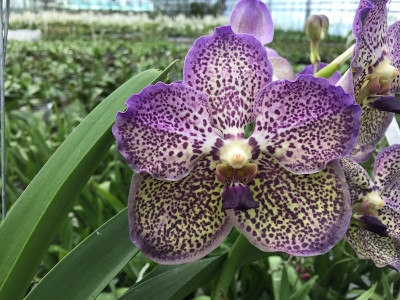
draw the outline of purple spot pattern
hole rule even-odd
[[[351,157],[347,156],[340,160],[340,164],[345,172],[345,176],[349,189],[351,201],[353,203],[357,202],[360,194],[373,191],[375,187],[373,182],[366,171],[355,161]]]
[[[381,111],[371,107],[365,103],[360,104],[362,110],[362,114],[360,118],[361,125],[359,134],[353,149],[352,148],[351,154],[352,158],[359,162],[364,162],[368,160],[371,156],[376,147],[376,144],[381,140],[384,135],[394,116],[394,113],[391,112]]]
[[[318,173],[309,175],[295,175],[282,168],[271,158],[263,157],[256,162],[259,168],[256,178],[249,186],[255,199],[259,202],[259,209],[243,211],[228,210],[227,213],[242,234],[246,236],[250,242],[263,251],[279,251],[299,256],[316,255],[326,252],[343,238],[350,220],[351,214],[350,197],[347,190],[344,175],[338,161],[330,162],[326,169]]]
[[[383,150],[379,155],[375,163],[375,182],[373,184],[366,171],[352,159],[348,157],[341,160],[341,164],[346,174],[346,180],[348,184],[352,202],[356,202],[361,194],[365,194],[374,190],[381,192],[381,197],[385,202],[385,206],[377,211],[377,217],[382,223],[388,227],[388,237],[382,237],[370,231],[364,229],[356,222],[351,222],[345,237],[346,239],[356,252],[360,258],[366,259],[370,259],[379,267],[389,266],[400,271],[400,183],[399,179],[393,183],[393,176],[390,175],[391,171],[398,170],[400,161],[400,156],[393,155],[393,146]],[[382,179],[386,183],[390,177],[391,185],[386,185],[383,191]]]
[[[382,192],[382,199],[386,202],[390,202],[391,207],[395,210],[400,212],[400,179],[395,181]],[[399,228],[397,229],[400,229],[400,225]]]
[[[400,192],[400,181],[397,181],[392,187],[382,194],[382,198],[385,202],[385,206],[378,211],[378,216],[382,223],[388,227],[389,236],[395,238],[400,239]]]
[[[390,53],[390,59],[393,66],[400,70],[400,21],[399,21],[389,26],[388,31],[388,45]],[[400,75],[398,75],[393,81],[391,85],[391,93],[400,93]]]
[[[395,181],[400,180],[400,145],[393,145],[386,148],[379,153],[375,161],[374,170],[374,177],[376,186],[382,191],[386,189],[388,186],[392,185]],[[400,202],[400,198],[398,201]]]
[[[352,148],[357,136],[360,124],[359,118],[361,113],[360,106],[353,104],[353,99],[340,88],[330,85],[327,79],[315,78],[310,75],[299,75],[297,79],[292,82],[284,80],[276,81],[263,89],[256,98],[255,105],[256,126],[253,136],[261,146],[261,151],[274,157],[282,167],[294,173],[299,174],[315,173],[325,168],[326,164],[330,161],[344,157]]]
[[[184,68],[184,83],[193,87],[207,97],[210,106],[211,120],[212,126],[218,129],[224,134],[234,134],[243,133],[247,124],[254,120],[253,113],[253,103],[258,91],[272,81],[272,67],[267,58],[266,50],[256,38],[246,34],[234,34],[229,25],[217,28],[212,35],[199,38],[190,50],[186,58]]]
[[[221,191],[224,186],[215,176],[216,164],[211,157],[204,157],[198,161],[190,175],[178,181],[160,181],[147,174],[135,174],[132,181],[128,209],[131,239],[145,255],[156,262],[164,264],[180,264],[194,261],[206,255],[220,245],[231,229],[232,225],[227,216],[222,210]]]
[[[354,67],[353,72],[354,87],[357,94],[364,82],[368,74],[368,66],[377,66],[385,57],[389,55],[389,51],[387,45],[387,11],[386,6],[387,0],[361,0],[357,10],[353,25],[353,32],[356,38],[356,44],[355,53],[350,66]]]
[[[214,133],[209,120],[208,103],[205,96],[190,87],[180,84],[167,85],[162,83],[157,83],[156,85],[147,87],[139,94],[131,96],[127,101],[128,109],[124,112],[119,112],[113,127],[113,133],[118,143],[119,150],[135,172],[139,173],[144,171],[159,179],[166,179],[175,180],[185,177],[193,167],[196,161],[206,154],[223,145],[223,141]]]
[[[371,259],[377,267],[381,267],[388,266],[400,272],[400,240],[390,237],[382,237],[372,232],[362,229],[356,223],[351,223],[345,237],[347,241],[357,253],[359,258],[364,259]]]

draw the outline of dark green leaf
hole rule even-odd
[[[26,298],[27,300],[58,299],[56,300],[85,299],[92,299],[100,293],[114,277],[132,258],[139,251],[135,245],[130,241],[129,236],[127,210],[122,211],[99,228],[80,244],[76,247],[45,276],[34,289],[30,292]]]

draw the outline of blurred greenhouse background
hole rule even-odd
[[[150,15],[163,14],[174,15],[178,14],[191,15],[204,15],[208,14],[228,16],[230,13],[236,1],[232,0],[210,0],[212,1],[201,0],[93,0],[11,0],[11,9],[16,12],[27,11],[56,10],[79,11],[125,12],[129,14],[136,13],[146,13]],[[295,1],[269,0],[265,2],[270,10],[276,28],[284,30],[302,30],[303,24],[306,17],[311,14],[326,14],[331,20],[330,34],[346,35],[351,29],[354,12],[358,5],[358,1],[352,0],[340,0],[336,1],[322,0],[301,0]],[[391,0],[389,4],[389,23],[392,23],[400,18],[400,0]]]

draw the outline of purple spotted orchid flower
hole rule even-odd
[[[351,216],[350,199],[342,170],[337,160],[345,156],[351,149],[358,133],[360,109],[341,88],[330,85],[327,80],[304,75],[292,82],[284,80],[272,82],[272,69],[265,49],[259,41],[250,35],[234,33],[228,25],[216,29],[212,35],[197,39],[185,59],[183,83],[159,84],[145,88],[141,93],[129,97],[126,111],[118,113],[113,130],[120,151],[135,172],[130,190],[128,210],[131,238],[146,256],[159,263],[176,264],[193,261],[206,255],[219,246],[234,225],[256,246],[264,251],[281,251],[296,255],[313,255],[326,252],[344,236]],[[249,139],[244,138],[245,126],[255,120],[255,130]]]
[[[398,68],[400,67],[400,21],[387,28],[387,11],[386,6],[387,0],[361,0],[357,10],[353,26],[353,31],[356,38],[356,45],[354,55],[351,63],[352,71],[352,78],[355,100],[362,107],[361,126],[360,133],[354,148],[351,153],[352,157],[359,162],[363,162],[369,159],[377,144],[381,139],[393,118],[393,112],[400,112],[400,100],[393,95],[400,92],[400,80]]]
[[[246,33],[251,35],[258,39],[263,45],[269,44],[273,39],[274,31],[274,27],[270,12],[265,4],[259,0],[239,0],[233,9],[230,18],[230,24],[234,33]],[[267,51],[268,56],[273,68],[273,80],[284,79],[292,80],[295,78],[295,74],[289,62],[284,58],[279,55],[276,51],[268,47],[265,47]]]
[[[379,267],[388,266],[400,272],[400,145],[393,145],[380,152],[375,162],[374,173],[374,181],[372,181],[366,171],[352,159],[347,157],[341,161],[343,167],[346,172],[346,179],[348,184],[353,205],[353,217],[345,237],[346,239],[356,252],[361,259],[370,259]]]

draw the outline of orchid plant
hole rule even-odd
[[[400,251],[399,233],[400,169],[400,145],[391,145],[376,157],[373,181],[358,163],[369,158],[398,109],[399,60],[398,56],[399,22],[387,28],[386,0],[360,0],[354,23],[355,44],[327,66],[320,62],[317,44],[327,32],[327,18],[318,16],[309,21],[306,30],[311,41],[311,65],[296,75],[288,61],[266,46],[273,38],[273,23],[266,5],[260,0],[240,0],[233,10],[229,25],[217,27],[212,18],[198,27],[188,18],[138,17],[145,22],[137,27],[175,27],[175,22],[193,32],[211,26],[215,30],[211,35],[200,37],[191,47],[184,62],[183,81],[166,83],[172,64],[163,71],[152,69],[135,76],[100,103],[68,137],[21,195],[0,225],[0,299],[94,299],[109,285],[112,293],[100,295],[121,299],[182,299],[207,282],[213,300],[228,298],[228,288],[233,296],[240,281],[240,298],[257,299],[254,295],[279,299],[302,299],[308,292],[313,299],[340,299],[352,297],[351,286],[355,283],[367,291],[360,298],[369,298],[377,289],[385,289],[386,296],[399,291]],[[74,234],[74,221],[80,217],[84,201],[71,210],[74,201],[116,139],[121,154],[133,171],[127,207],[106,189],[107,184],[120,187],[118,183],[91,184],[119,213],[99,227],[76,247],[56,250],[64,257],[56,266],[46,253],[60,226],[64,227],[65,241]],[[372,263],[355,261],[354,250],[360,258],[370,260],[378,267],[389,266],[397,271],[351,268],[342,261],[365,267]],[[135,285],[130,288],[113,278],[125,267]],[[123,178],[130,168],[119,173],[120,160],[103,171],[116,170],[111,176]],[[107,24],[129,25],[130,18],[106,19]],[[341,76],[338,66],[351,58],[350,70]],[[364,281],[365,274],[371,278],[381,275],[370,288]],[[253,283],[257,287],[267,285],[260,294],[254,293]],[[234,284],[229,283],[237,274],[241,278]],[[81,238],[88,236],[90,228],[85,228]],[[149,259],[161,264],[178,266],[155,266]],[[102,206],[102,199],[96,199],[96,205]],[[350,272],[355,280],[347,282]],[[46,271],[39,267],[43,259]],[[259,264],[249,264],[261,258]],[[265,252],[284,252],[278,255]]]

